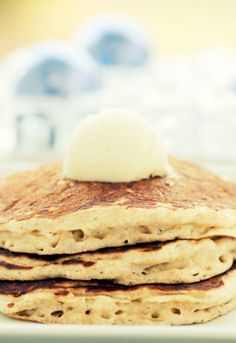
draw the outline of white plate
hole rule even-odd
[[[46,325],[34,323],[23,322],[11,319],[1,315],[0,318],[0,343],[25,343],[29,342],[34,343],[44,342],[45,343],[76,342],[83,343],[100,342],[104,343],[108,342],[112,342],[116,343],[121,342],[192,342],[236,342],[236,310],[207,324],[183,326],[137,326],[81,325]]]

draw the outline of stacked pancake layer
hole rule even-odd
[[[236,267],[234,263],[236,259],[236,185],[224,181],[210,173],[190,163],[171,158],[172,173],[166,177],[121,184],[77,182],[61,178],[61,163],[53,163],[28,172],[17,174],[4,179],[0,185],[0,280],[0,311],[12,317],[46,323],[101,323],[124,324],[185,324],[205,322],[225,313],[234,308],[236,301]]]

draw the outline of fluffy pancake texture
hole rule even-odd
[[[2,179],[0,187],[0,312],[14,318],[46,323],[115,324],[187,324],[207,322],[233,309],[236,305],[236,233],[236,186],[191,163],[170,157],[171,173],[165,177],[128,183],[106,183],[73,181],[62,177],[62,162],[53,163]]]
[[[168,285],[157,284],[151,285],[127,286],[115,285],[111,283],[93,281],[89,282],[61,280],[52,280],[20,282],[0,282],[0,311],[14,318],[49,323],[116,324],[188,324],[205,322],[215,318],[231,310],[236,305],[236,271],[234,265],[231,270],[221,275],[202,282],[190,284]]]
[[[195,282],[213,277],[226,271],[231,267],[236,257],[236,239],[227,238],[209,239],[197,240],[179,240],[164,242],[141,244],[133,246],[117,248],[107,248],[94,252],[71,255],[33,255],[21,253],[14,253],[0,248],[0,280],[38,280],[56,278],[64,278],[78,280],[110,280],[116,283],[127,285],[158,283],[168,284],[181,283],[188,283]]]
[[[70,254],[110,247],[147,242],[172,240],[176,238],[185,238],[192,239],[220,235],[232,237],[236,237],[236,185],[225,181],[205,170],[191,163],[172,158],[170,158],[172,173],[166,177],[129,183],[101,183],[79,182],[63,179],[61,172],[62,168],[61,162],[49,164],[31,171],[16,174],[2,180],[0,187],[0,246],[13,251],[43,254]]]

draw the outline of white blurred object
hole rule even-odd
[[[236,75],[236,50],[228,48],[219,46],[214,48],[207,49],[199,53],[194,55],[194,67],[197,79],[200,84],[204,90],[207,90],[212,93],[220,93],[230,91],[230,86],[235,79]]]
[[[14,77],[15,87],[15,91],[17,95],[30,95],[67,96],[71,94],[83,91],[93,90],[99,87],[101,83],[101,80],[97,66],[93,61],[90,56],[81,51],[75,54],[73,46],[69,43],[57,41],[51,41],[37,44],[25,50],[22,56],[18,61],[19,65]]]
[[[14,148],[16,143],[16,139],[15,135],[13,131],[8,125],[4,125],[2,122],[0,125],[0,155],[1,157],[9,155],[13,150]]]
[[[198,121],[198,130],[196,130],[196,134],[198,142],[198,156],[205,160],[212,160],[224,162],[236,161],[236,96],[232,94],[228,94],[220,97],[211,97],[204,99],[202,99],[197,119]]]
[[[9,125],[15,133],[16,139],[15,152],[23,157],[27,157],[46,154],[53,149],[60,139],[58,136],[59,125],[70,128],[70,123],[73,119],[73,109],[68,104],[73,104],[75,96],[81,97],[84,93],[93,91],[101,86],[101,79],[99,71],[96,64],[89,56],[82,52],[75,54],[73,46],[69,43],[56,41],[37,44],[31,47],[23,49],[9,56],[4,65],[8,72],[5,73],[6,83],[6,87],[5,97],[11,105],[11,107],[5,107]],[[69,102],[68,98],[73,98]]]
[[[89,114],[104,110],[108,107],[121,106],[141,113],[149,118],[159,129],[166,145],[171,153],[185,158],[212,163],[231,165],[236,158],[236,141],[235,137],[236,127],[236,51],[228,48],[213,48],[198,53],[173,55],[160,55],[139,68],[126,68],[119,66],[108,68],[99,66],[93,61],[95,76],[98,70],[98,79],[101,71],[102,85],[92,91],[83,91],[75,93],[69,89],[67,96],[42,95],[27,97],[28,96],[16,97],[13,93],[13,86],[16,81],[16,76],[22,75],[24,70],[21,66],[30,64],[26,58],[22,63],[22,56],[26,56],[24,51],[14,54],[0,66],[0,110],[6,119],[5,126],[10,117],[14,119],[16,114],[20,116],[32,113],[35,123],[30,125],[34,126],[38,119],[38,114],[48,113],[50,126],[52,122],[56,132],[56,138],[53,153],[54,158],[63,157],[67,141],[70,133],[79,120]],[[50,142],[49,127],[45,131],[44,142]],[[31,137],[34,133],[27,129],[27,141],[31,141]],[[13,138],[15,133],[15,121],[10,124]],[[42,150],[47,146],[39,139],[35,145],[39,144]],[[72,48],[72,53],[77,58],[79,54],[77,49]],[[38,101],[36,110],[34,98]],[[41,152],[41,156],[46,156],[46,152]],[[52,81],[59,80],[52,76]],[[42,125],[42,119],[38,125]],[[34,143],[36,138],[32,137]],[[91,61],[90,57],[87,61]]]

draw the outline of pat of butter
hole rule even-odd
[[[64,162],[63,172],[65,176],[73,180],[86,181],[111,182],[128,182],[135,181],[155,176],[163,176],[167,173],[168,165],[168,160],[167,155],[155,130],[151,123],[142,116],[134,112],[120,109],[110,109],[95,115],[91,115],[82,120],[72,135],[68,147]]]

